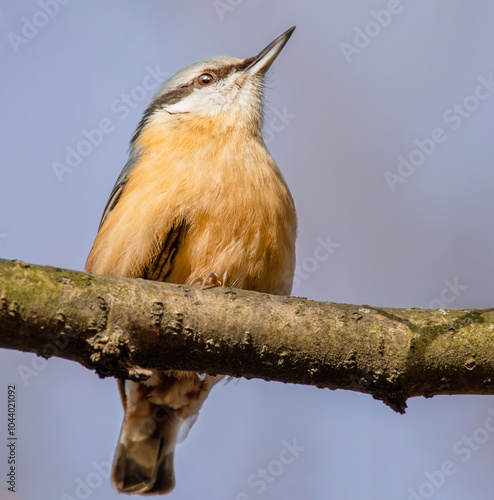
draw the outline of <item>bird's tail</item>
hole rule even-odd
[[[117,491],[129,494],[163,494],[171,491],[175,484],[174,470],[173,466],[174,452],[181,420],[172,409],[166,406],[154,405],[144,397],[140,397],[138,390],[126,394],[124,419],[113,465],[113,481]]]

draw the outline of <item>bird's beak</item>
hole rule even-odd
[[[283,48],[289,39],[296,27],[294,26],[280,35],[257,55],[244,70],[247,75],[253,75],[262,71],[266,72]]]

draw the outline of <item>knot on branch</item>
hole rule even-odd
[[[119,377],[136,381],[142,381],[147,380],[152,374],[153,371],[136,367],[132,359],[132,350],[129,346],[129,339],[125,335],[123,331],[119,329],[115,329],[111,331],[100,332],[89,338],[87,342],[92,348],[94,352],[90,356],[90,364],[96,371],[100,377],[114,376],[118,373]]]

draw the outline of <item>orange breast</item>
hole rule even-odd
[[[214,271],[220,276],[227,270],[231,275],[231,286],[271,293],[286,294],[290,293],[295,261],[296,216],[293,201],[281,173],[260,139],[231,119],[220,115],[215,118],[194,116],[175,118],[164,122],[157,119],[143,130],[137,144],[143,155],[130,174],[127,184],[117,205],[109,215],[96,238],[86,269],[100,274],[138,277],[156,256],[161,242],[175,224],[185,221],[188,232],[178,248],[169,282],[185,283]]]

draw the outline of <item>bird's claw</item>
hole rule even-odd
[[[229,286],[230,275],[228,271],[225,271],[222,276],[222,280],[219,280],[218,276],[215,272],[211,272],[204,277],[198,277],[192,280],[191,283],[192,285],[199,284],[203,287],[210,286]]]

